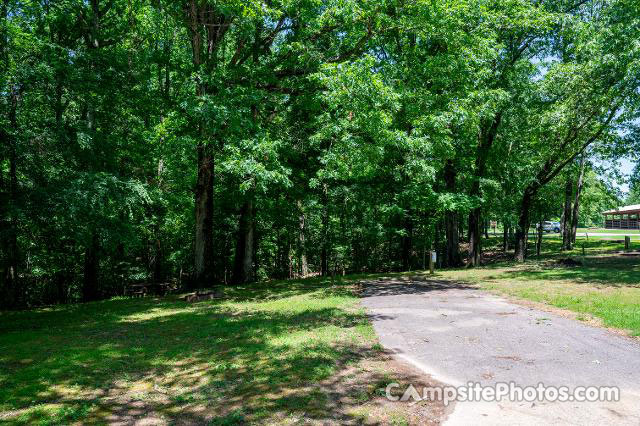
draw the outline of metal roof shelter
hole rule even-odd
[[[629,206],[621,207],[617,209],[606,211],[602,213],[605,219],[605,229],[640,229],[640,205],[631,205]]]

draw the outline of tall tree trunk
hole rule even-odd
[[[423,226],[422,250],[422,270],[426,270],[427,268],[427,256],[428,238],[428,234],[426,230],[426,226]],[[423,216],[423,225],[427,222],[426,218],[426,214],[424,218]],[[376,270],[375,268],[372,270]]]
[[[85,249],[82,291],[82,298],[85,302],[97,300],[99,297],[99,256],[100,244],[98,231],[95,228],[95,223],[88,223],[87,226],[92,229],[90,238],[86,245]],[[96,57],[101,47],[101,19],[103,15],[100,9],[100,0],[90,0],[89,5],[90,9],[88,26],[84,34],[84,39],[87,47],[90,53],[89,60],[89,68],[92,74],[97,76],[100,70],[96,65]],[[88,132],[93,142],[92,147],[95,159],[101,158],[98,151],[100,147],[96,137],[96,108],[94,100],[90,95],[85,100],[85,120]],[[94,168],[96,164],[94,160],[89,165],[89,169]],[[93,77],[98,81],[99,77]]]
[[[7,130],[4,126],[0,126],[0,141],[4,142],[0,146],[0,269],[0,307],[10,307],[10,294],[12,286],[5,282],[6,278],[6,266],[8,262],[6,258],[7,248],[7,231],[9,227],[9,221],[7,205],[8,196],[5,181],[4,172],[5,156],[9,155],[6,151],[5,142],[9,140],[9,135]],[[0,27],[0,53],[2,61],[0,64],[0,78],[3,82],[8,76],[9,65],[10,66],[8,53],[9,49],[8,24],[7,20],[8,16],[8,0],[3,0],[0,4],[0,19],[2,19],[2,24]],[[0,87],[3,91],[6,87]]]
[[[299,218],[298,241],[299,248],[300,268],[301,277],[304,278],[309,275],[306,249],[305,232],[306,234],[305,223],[305,217],[301,201],[298,201]]]
[[[469,266],[479,266],[481,262],[481,235],[482,237],[481,228],[481,208],[478,207],[472,210],[469,216]]]
[[[516,239],[515,254],[516,260],[523,263],[527,256],[527,250],[528,236],[530,224],[530,211],[533,200],[537,192],[538,188],[531,185],[525,189],[521,203],[515,239]]]
[[[254,250],[254,208],[253,199],[250,194],[242,206],[240,215],[234,264],[234,274],[233,283],[238,284],[247,283],[254,280],[253,271],[254,262],[253,260]]]
[[[171,63],[171,52],[172,44],[171,40],[166,40],[165,38],[164,45],[164,60],[165,58],[164,70],[165,74],[164,79],[164,93],[165,100],[170,100],[171,77],[170,79]],[[173,36],[177,38],[175,32]]]
[[[341,245],[345,246],[348,240],[347,227],[347,220],[346,216],[347,208],[347,198],[345,194],[342,199],[339,219],[340,237],[341,235],[340,241]],[[343,251],[340,255],[339,262],[340,260],[340,264],[341,274],[344,276],[346,273],[346,253]],[[334,268],[336,272],[338,267],[337,261],[338,259],[335,259]]]
[[[9,169],[8,190],[8,201],[6,210],[3,213],[7,216],[0,218],[5,224],[4,235],[3,235],[5,255],[6,256],[3,274],[7,305],[14,306],[21,304],[21,298],[19,286],[18,269],[19,258],[17,237],[18,235],[18,220],[17,216],[18,202],[17,154],[17,146],[16,136],[18,131],[17,116],[17,108],[20,95],[17,87],[12,84],[9,89],[9,105],[8,118],[10,129],[6,134],[8,150]]]
[[[55,289],[56,293],[55,298],[55,303],[60,304],[66,304],[67,300],[68,284],[73,280],[71,275],[65,270],[59,270],[54,276]]]
[[[449,210],[444,212],[446,246],[444,263],[447,267],[458,267],[462,265],[462,261],[459,249],[459,238],[458,213],[455,211]],[[456,170],[452,160],[448,160],[445,164],[444,174],[445,186],[448,193],[455,193],[456,189]]]
[[[478,138],[478,146],[476,150],[475,168],[470,193],[472,197],[480,198],[481,194],[480,182],[485,174],[490,151],[497,134],[502,118],[502,113],[498,112],[489,120],[483,122]],[[481,229],[481,206],[472,209],[469,215],[469,266],[479,266],[481,262],[481,240],[482,236]]]
[[[64,136],[63,115],[64,111],[63,96],[63,76],[61,72],[57,69],[55,79],[56,77],[56,82],[54,110],[55,115],[56,131],[57,138],[60,143],[64,143]]]
[[[89,48],[100,49],[100,38],[101,18],[103,14],[100,8],[100,0],[90,0],[90,4],[92,12],[91,15],[91,20],[89,30]]]
[[[503,251],[506,253],[509,249],[509,232],[510,226],[505,223],[503,223]]]
[[[234,284],[252,283],[255,279],[255,256],[257,251],[255,245],[256,241],[255,224],[255,217],[254,194],[250,193],[242,206],[240,215],[235,258],[234,273]],[[255,31],[253,47],[253,61],[257,64],[259,57],[259,46],[260,40],[261,24],[257,24]],[[252,118],[255,128],[258,128],[259,112],[257,104],[251,105]],[[306,269],[306,255],[304,261]]]
[[[161,227],[164,219],[164,215],[161,209],[158,209],[153,216],[155,218],[152,226],[154,243],[152,249],[153,261],[151,270],[153,274],[153,279],[156,283],[165,281],[166,275],[166,267],[164,246],[162,242],[162,236]],[[163,160],[161,157],[158,161],[156,176],[156,183],[158,190],[163,191],[163,177],[165,169],[165,165]]]
[[[291,242],[290,236],[291,235],[287,234],[287,251],[286,249],[287,257],[288,273],[287,278],[290,279],[295,278],[294,263],[294,259],[293,261]]]
[[[210,135],[206,130],[205,123],[199,121],[198,126],[200,140],[197,147],[198,155],[197,168],[197,182],[195,190],[195,227],[194,274],[191,285],[197,287],[206,287],[212,284],[214,276],[213,253],[213,206],[214,184],[214,163],[215,159],[212,145],[210,141]],[[208,35],[207,39],[206,52],[203,52],[203,41],[200,26],[216,18],[215,14],[207,8],[207,4],[200,4],[195,0],[190,0],[187,10],[188,25],[191,37],[192,61],[195,71],[200,72],[203,67],[213,65],[205,62],[211,60],[214,47],[217,40],[213,34],[218,31],[222,35],[226,29],[222,26],[214,28],[208,27],[206,29]],[[200,98],[208,93],[207,85],[198,78],[196,82],[195,95]]]
[[[445,224],[446,247],[445,248],[445,264],[449,267],[458,267],[462,265],[462,259],[460,254],[459,245],[459,214],[454,211],[447,211],[444,218]]]
[[[150,269],[152,273],[152,279],[154,283],[164,282],[165,278],[164,257],[164,252],[160,238],[156,238],[153,242],[150,248],[151,254],[152,255],[150,265]],[[158,234],[157,230],[155,233]]]
[[[541,247],[543,239],[543,223],[542,218],[539,222],[537,230],[536,252],[536,256],[540,256],[541,252]]]
[[[198,169],[197,182],[195,190],[195,264],[193,281],[192,285],[197,288],[211,286],[213,279],[213,207],[214,183],[214,159],[209,147],[201,143],[198,147]]]
[[[288,259],[288,243],[287,241],[288,233],[285,225],[279,229],[277,234],[278,240],[277,244],[278,250],[277,259],[278,257],[278,265],[277,269],[278,273],[278,278],[283,279],[288,278],[288,266],[289,268]]]
[[[328,189],[327,184],[323,184],[322,200],[322,204],[323,208],[322,213],[322,236],[321,259],[321,276],[329,276],[328,254],[329,242],[329,216],[328,193]]]
[[[100,248],[99,241],[99,236],[97,232],[93,231],[91,238],[85,250],[83,282],[82,289],[82,295],[83,301],[87,302],[97,300],[99,297],[98,287],[99,267],[99,252]]]
[[[434,231],[434,242],[431,248],[435,250],[437,254],[437,258],[439,259],[443,258],[442,257],[447,249],[442,247],[446,244],[446,240],[443,244],[442,237],[446,232],[444,224],[444,220],[437,220]],[[440,263],[442,263],[442,261],[440,259]]]
[[[6,203],[7,198],[5,185],[4,170],[4,150],[0,148],[0,307],[9,307],[9,299],[10,287],[5,283],[6,277],[6,268],[7,260],[6,256],[7,248],[7,241],[6,237],[9,226],[8,223],[9,221]],[[6,139],[6,134],[2,128],[0,128],[0,138]]]
[[[405,212],[403,220],[404,234],[402,238],[402,266],[404,271],[411,270],[412,264],[413,236],[413,222],[410,211]]]
[[[562,250],[572,250],[571,237],[571,216],[572,212],[571,205],[571,200],[573,193],[573,183],[570,177],[567,177],[565,188],[565,197],[563,213],[562,228],[562,235],[563,241],[562,246]]]
[[[576,192],[573,207],[570,240],[572,244],[575,244],[579,217],[579,212],[580,198],[584,183],[585,159],[586,155],[583,154],[580,161],[580,170],[576,186]]]

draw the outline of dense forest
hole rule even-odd
[[[600,211],[618,204],[613,182],[616,159],[638,152],[640,101],[640,3],[636,0],[180,0],[0,0],[0,299],[4,308],[96,300],[122,294],[126,285],[136,282],[175,282],[187,289],[307,276],[424,268],[426,252],[435,249],[443,266],[479,265],[490,222],[498,222],[504,249],[521,262],[535,250],[527,235],[539,221],[562,217],[570,246],[572,229],[600,221]]]

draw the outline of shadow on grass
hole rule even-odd
[[[328,379],[345,365],[372,355],[360,341],[361,327],[369,327],[363,312],[345,308],[343,297],[351,293],[345,286],[321,287],[322,280],[294,282],[227,289],[228,297],[223,301],[188,304],[175,298],[159,299],[117,300],[60,308],[2,314],[0,341],[0,412],[13,412],[12,422],[28,424],[38,422],[62,423],[80,419],[86,422],[130,423],[139,418],[175,419],[181,423],[236,424],[264,420],[278,413],[309,419],[332,419],[339,422],[347,418],[348,404],[332,405],[330,401],[346,390],[319,389],[315,384]],[[283,300],[280,305],[263,309],[255,301],[275,301],[301,296],[300,307]],[[55,406],[53,416],[47,404]]]

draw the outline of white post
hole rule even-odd
[[[429,264],[430,274],[434,274],[434,269],[437,258],[437,252],[435,251],[431,251],[430,256],[430,260]]]

